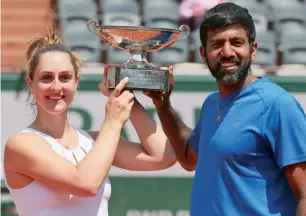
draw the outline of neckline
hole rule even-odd
[[[257,80],[254,81],[247,85],[248,86],[242,87],[238,89],[226,96],[222,99],[220,99],[220,106],[221,105],[227,104],[228,102],[232,102],[232,100],[236,99],[237,101],[242,94],[243,94],[250,88],[257,83],[265,79],[264,77],[257,77]],[[220,98],[220,93],[218,90],[218,97]]]
[[[80,138],[80,134],[78,130],[74,127],[72,125],[72,127],[76,133],[78,137],[77,146],[72,149],[68,149],[60,144],[56,139],[48,134],[45,133],[30,127],[27,128],[28,130],[39,133],[45,136],[50,138],[64,150],[66,151],[73,152],[80,148],[81,146]]]

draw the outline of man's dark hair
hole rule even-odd
[[[221,3],[210,9],[206,12],[201,23],[200,30],[200,38],[202,46],[206,47],[207,38],[207,34],[208,30],[222,27],[235,24],[238,24],[245,28],[247,33],[250,45],[254,43],[256,35],[255,25],[251,16],[246,8],[240,6],[230,2]]]

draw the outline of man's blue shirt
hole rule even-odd
[[[258,80],[222,99],[219,106],[221,112],[235,100],[233,104],[223,113],[220,122],[215,121],[218,115],[217,104],[219,92],[209,95],[203,104],[201,116],[195,128],[190,135],[188,142],[198,155],[198,159],[191,197],[191,204],[190,208],[191,216],[263,216],[267,215],[280,216],[294,216],[296,211],[296,202],[284,174],[283,168],[288,165],[306,161],[306,116],[300,104],[286,91],[267,78],[263,77]]]

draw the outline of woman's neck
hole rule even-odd
[[[60,114],[54,115],[52,115],[43,111],[39,110],[37,110],[37,114],[36,118],[30,127],[34,129],[38,130],[49,135],[53,137],[53,138],[60,139],[64,136],[64,133],[69,132],[67,131],[71,130],[71,126],[68,122],[67,117],[67,112],[64,112]]]

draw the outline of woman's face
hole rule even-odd
[[[69,106],[73,100],[75,92],[77,88],[79,80],[79,76],[76,77],[73,65],[72,65],[70,57],[68,53],[54,51],[41,54],[39,58],[39,62],[34,72],[32,81],[28,76],[27,80],[28,86],[34,97],[37,105],[37,110],[43,110],[48,113],[53,114],[58,114],[64,112],[68,110]]]

